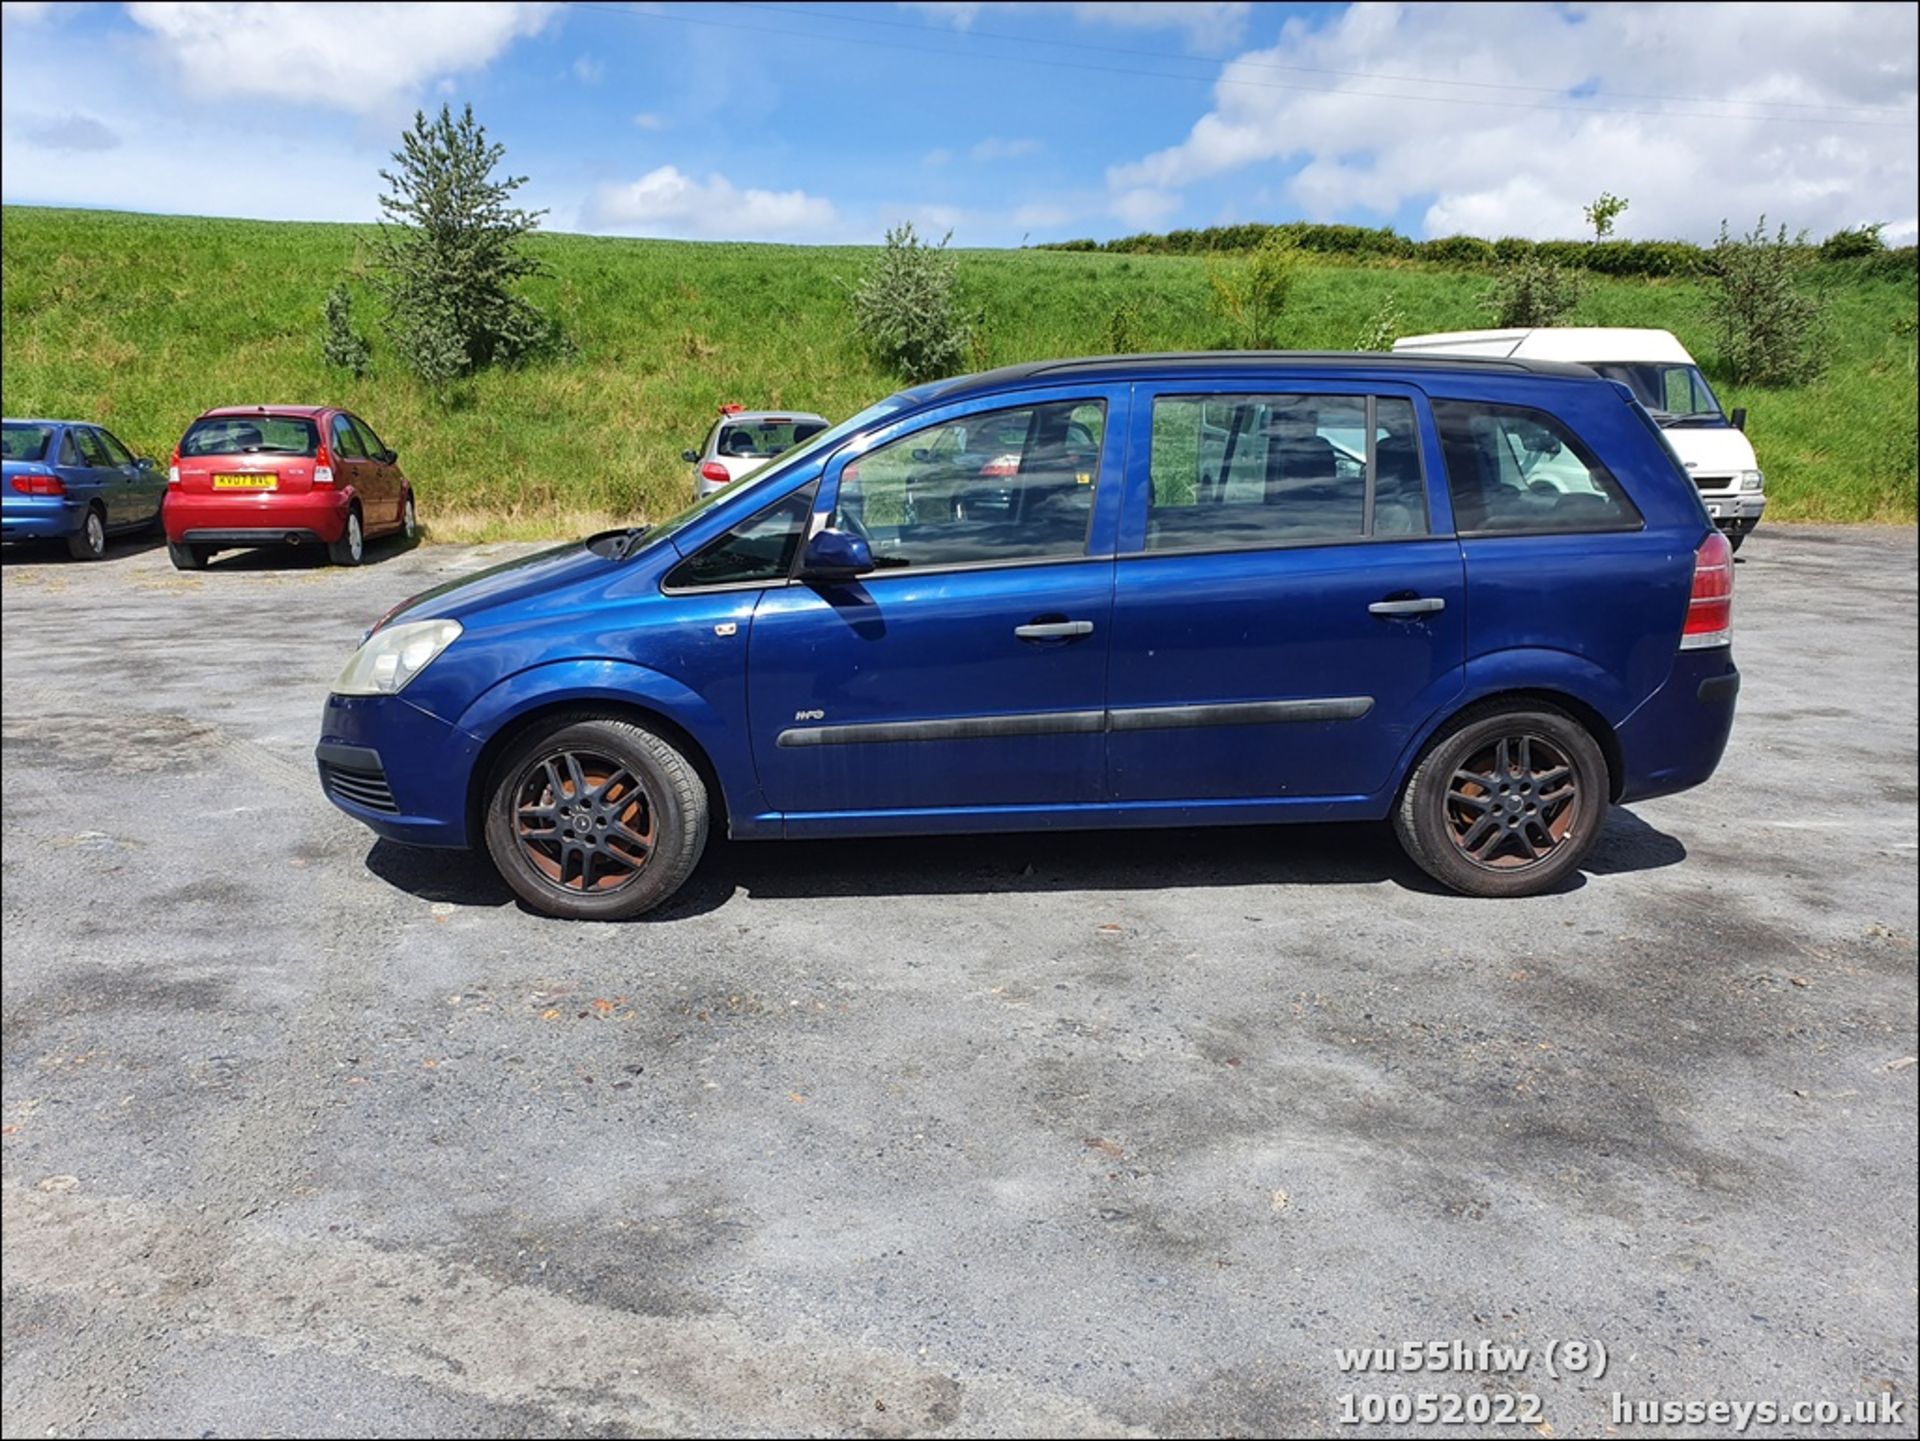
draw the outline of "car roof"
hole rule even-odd
[[[816,413],[796,410],[770,409],[724,413],[718,418],[724,423],[737,423],[776,418],[786,420],[825,421],[824,417]]]
[[[312,419],[338,408],[329,406],[293,405],[260,405],[256,406],[235,406],[211,408],[203,412],[199,418],[225,417],[247,415],[279,415]]]
[[[1210,351],[1120,355],[1030,362],[926,384],[904,393],[917,401],[948,401],[967,395],[1056,380],[1131,380],[1149,377],[1170,378],[1269,371],[1289,372],[1421,375],[1435,373],[1518,373],[1589,380],[1597,378],[1587,366],[1567,362],[1487,357],[1435,356],[1386,352]]]
[[[92,421],[21,417],[6,417],[0,423],[11,425],[55,426],[81,426],[105,428],[101,423]]]
[[[1639,362],[1694,364],[1692,356],[1671,332],[1655,328],[1603,327],[1539,327],[1518,329],[1449,332],[1399,338],[1395,343],[1395,353],[1468,353],[1517,358],[1580,362]]]

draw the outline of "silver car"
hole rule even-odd
[[[830,422],[816,414],[793,411],[748,411],[737,405],[725,405],[699,450],[684,450],[683,459],[694,466],[693,489],[696,498],[704,497],[754,471],[786,451],[827,429]]]

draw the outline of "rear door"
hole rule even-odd
[[[1123,802],[1258,800],[1298,802],[1372,795],[1392,780],[1396,760],[1419,724],[1460,689],[1464,650],[1463,568],[1458,542],[1432,519],[1450,512],[1434,503],[1428,478],[1433,441],[1422,398],[1409,387],[1354,381],[1320,383],[1290,379],[1241,386],[1185,382],[1143,386],[1136,391],[1127,494],[1116,574],[1110,700],[1109,775],[1114,798]]]
[[[69,429],[80,462],[69,478],[63,476],[69,495],[82,495],[101,504],[105,509],[109,527],[118,528],[138,518],[129,512],[135,499],[128,491],[126,474],[114,464],[107,448],[98,431],[89,426],[74,426]]]
[[[914,828],[914,814],[935,810],[991,822],[1010,808],[1050,809],[1100,800],[1104,766],[1103,712],[1125,389],[1090,388],[1006,394],[946,407],[859,438],[827,463],[816,521],[868,537],[879,569],[848,584],[789,584],[763,593],[751,623],[748,675],[752,743],[764,792],[795,834],[859,814],[866,830],[891,811],[902,830]],[[989,516],[925,503],[928,491],[944,489],[943,459],[958,431],[984,423],[1023,436],[1017,465],[997,481],[1013,499]],[[1096,454],[1075,456],[1066,441],[1072,423],[1104,442]]]
[[[377,490],[381,509],[377,517],[369,516],[369,522],[383,526],[397,524],[400,519],[404,489],[404,482],[398,465],[386,459],[387,447],[366,423],[357,416],[349,415],[348,419],[359,439],[361,451],[367,458],[372,477],[371,483]]]
[[[158,512],[165,479],[152,466],[142,469],[128,449],[110,431],[97,427],[95,432],[115,473],[113,488],[123,499],[117,507],[116,523],[143,523],[151,520]]]
[[[328,446],[333,455],[336,486],[344,489],[350,487],[360,502],[364,527],[371,529],[385,524],[384,500],[381,495],[377,464],[366,454],[366,447],[347,413],[335,412],[327,417]]]

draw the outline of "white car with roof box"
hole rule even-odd
[[[721,405],[719,415],[699,449],[683,451],[683,459],[694,466],[693,489],[696,498],[705,497],[762,467],[770,461],[828,428],[829,422],[818,414],[795,411],[748,411],[738,404]]]
[[[1697,488],[1712,520],[1737,549],[1758,523],[1766,506],[1763,473],[1744,430],[1745,411],[1737,409],[1728,417],[1685,347],[1669,332],[1659,329],[1561,327],[1452,332],[1406,337],[1394,342],[1394,352],[1565,361],[1585,364],[1605,378],[1625,383],[1658,423]]]

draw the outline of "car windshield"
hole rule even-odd
[[[10,461],[40,461],[45,457],[51,436],[51,427],[9,421],[4,423],[4,459]]]
[[[718,489],[648,529],[647,538],[649,543],[671,535],[693,521],[713,505],[747,489],[758,489],[786,473],[795,465],[838,444],[850,436],[909,406],[913,402],[909,396],[895,395],[872,406],[841,423],[802,440],[780,456],[780,465],[764,467],[744,480]]]
[[[826,423],[818,418],[764,417],[726,423],[722,428],[715,450],[716,455],[731,458],[772,459],[826,430]]]
[[[1721,407],[1700,371],[1694,365],[1645,362],[1601,362],[1591,364],[1591,368],[1602,377],[1626,384],[1642,404],[1662,423],[1689,422],[1720,422],[1723,418]]]
[[[262,453],[311,455],[317,447],[317,435],[313,422],[303,417],[273,415],[209,417],[195,420],[181,442],[180,453],[183,457]]]

